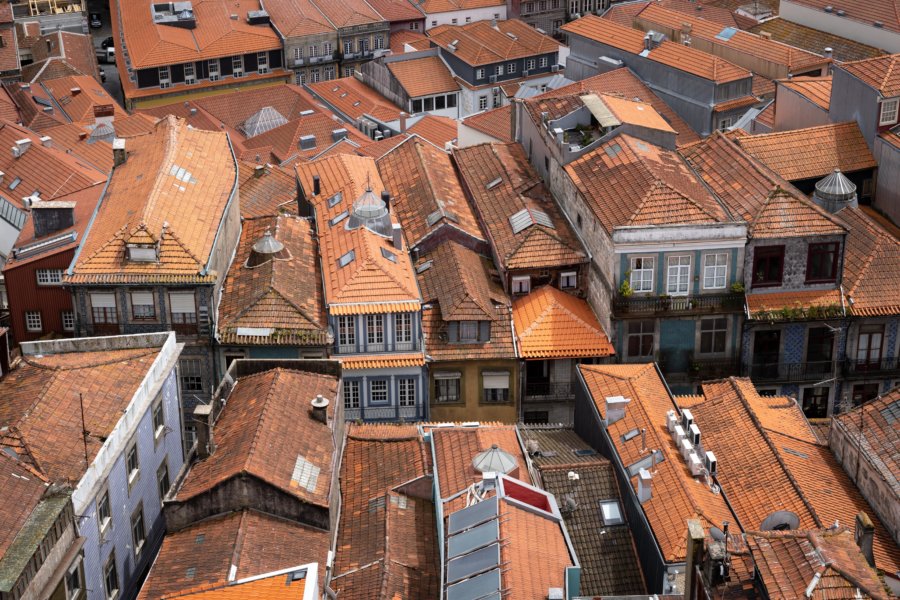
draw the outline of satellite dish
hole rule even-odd
[[[716,541],[721,542],[725,540],[725,533],[719,528],[714,526],[709,528],[709,532],[712,538]]]
[[[794,530],[798,528],[800,523],[799,516],[790,511],[782,510],[773,513],[764,519],[760,526],[760,530],[765,531],[779,531]]]

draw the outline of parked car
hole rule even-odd
[[[99,29],[103,26],[101,17],[100,13],[90,13],[89,23],[91,28],[95,29]]]
[[[110,46],[106,48],[100,48],[96,49],[96,54],[98,62],[102,64],[115,64],[115,51],[114,47]]]
[[[106,38],[101,42],[101,48],[106,49],[106,48],[114,46],[114,41],[112,36],[110,36]]]

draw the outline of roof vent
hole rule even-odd
[[[310,416],[315,420],[327,425],[327,408],[329,404],[329,400],[320,394],[315,397],[311,402]]]
[[[51,147],[52,143],[52,138],[49,136],[44,136],[40,137],[40,141],[42,146],[47,147]]]
[[[828,5],[824,7],[824,11],[827,13],[832,13],[833,11],[833,6],[829,5]]]
[[[286,258],[284,245],[273,236],[270,228],[267,228],[262,237],[253,244],[245,265],[248,268],[253,268],[266,263],[275,258]]]
[[[815,190],[812,199],[815,204],[832,213],[837,212],[846,207],[858,207],[856,185],[841,173],[840,169],[836,168],[833,172],[815,184]]]
[[[514,456],[500,448],[497,444],[493,444],[490,448],[476,455],[472,461],[472,465],[475,470],[481,473],[497,473],[508,474],[517,469],[518,464]]]
[[[255,25],[262,25],[269,24],[270,20],[270,17],[267,11],[263,10],[253,10],[247,12],[247,20],[248,24]]]
[[[348,136],[348,130],[345,128],[339,128],[332,131],[332,138],[334,142],[340,141]]]
[[[884,25],[882,21],[874,21],[873,25],[877,28],[883,28]]]
[[[609,426],[625,417],[626,407],[632,401],[622,396],[611,396],[605,398],[606,406],[605,404],[606,425]]]
[[[239,17],[237,14],[233,13],[231,14],[230,15],[230,19],[236,21],[240,18]]]
[[[760,526],[760,531],[781,531],[794,530],[798,528],[800,523],[799,517],[794,512],[784,510],[774,512],[764,519]]]
[[[837,16],[838,16],[842,17],[846,15],[846,13],[844,10],[840,9],[836,11]]]
[[[304,135],[299,138],[299,149],[304,150],[308,150],[315,149],[316,145],[316,139],[314,135]]]
[[[368,182],[363,194],[354,202],[347,227],[353,229],[364,227],[375,233],[384,237],[393,239],[393,228],[387,205],[381,198],[372,191],[371,186]]]
[[[302,111],[298,114],[301,116],[307,116],[315,114],[315,111],[311,109],[307,109]]]
[[[31,147],[32,141],[30,138],[24,138],[15,141],[15,144],[12,148],[12,154],[14,158],[18,158],[24,155],[28,150]]]

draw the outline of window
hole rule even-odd
[[[753,275],[753,279],[752,283],[753,287],[779,286],[782,282],[782,277],[784,254],[784,246],[763,246],[754,248]]]
[[[416,100],[412,100],[412,111],[413,113],[417,113],[422,112],[422,100],[420,99],[414,99]]]
[[[419,23],[416,21],[409,23],[409,29],[417,31],[419,28]]]
[[[194,83],[196,81],[195,70],[195,66],[193,62],[189,63],[185,63],[183,67],[184,71],[185,83],[188,84]]]
[[[458,24],[458,19],[456,18],[452,18],[451,20],[451,24],[455,25]]]
[[[806,387],[802,389],[802,410],[807,418],[823,418],[827,417],[830,388],[827,386],[819,386],[817,387]]]
[[[629,357],[648,357],[653,355],[655,322],[652,320],[641,320],[639,321],[630,321],[627,325],[627,352]]]
[[[310,69],[310,82],[315,83],[320,81],[320,70],[317,68],[313,68],[315,69]]]
[[[617,500],[606,500],[600,502],[600,510],[604,526],[611,526],[624,524],[624,520],[620,504]]]
[[[572,289],[577,287],[577,272],[564,272],[560,274],[560,289]]]
[[[487,96],[479,96],[478,99],[478,108],[482,111],[487,109],[488,104],[488,100]]]
[[[856,370],[880,369],[880,367],[884,336],[884,325],[864,325],[860,327],[855,358],[856,362],[855,366]]]
[[[193,292],[170,292],[169,297],[171,316],[173,324],[197,324],[195,298]]]
[[[294,58],[295,60],[303,58],[303,48],[301,47],[295,47],[294,50]]]
[[[485,78],[485,69],[483,68],[478,68],[476,71],[476,79],[480,80]]]
[[[398,395],[399,406],[404,407],[410,407],[415,406],[415,379],[411,378],[402,378],[398,380]]]
[[[343,383],[343,387],[344,405],[346,409],[356,409],[360,408],[360,382],[358,381],[345,380]]]
[[[412,315],[409,313],[401,313],[395,315],[395,338],[397,343],[408,343],[412,342]]]
[[[471,22],[471,18],[472,17],[468,16],[465,19],[466,24]]]
[[[718,129],[721,130],[726,130],[733,126],[733,118],[728,118],[724,118],[719,120]]]
[[[346,67],[343,69],[344,77],[351,77],[353,76],[355,72],[355,68],[353,67]]]
[[[185,452],[187,453],[190,449],[194,447],[197,442],[197,434],[195,425],[185,425],[183,429],[184,436]]]
[[[727,327],[727,319],[723,317],[717,317],[715,318],[701,319],[700,327],[701,331],[700,350],[700,354],[724,353],[726,349]]]
[[[435,105],[435,109],[439,110],[446,108],[446,97],[442,95],[443,96],[436,96],[434,99]]]
[[[681,255],[679,256],[668,256],[668,263],[667,288],[667,293],[672,296],[683,295],[688,295],[690,283],[691,259],[691,255]]]
[[[117,323],[117,317],[115,295],[112,293],[91,293],[90,296],[92,308],[92,319],[94,324],[113,324]]]
[[[61,313],[62,327],[64,331],[74,331],[75,325],[75,316],[73,311],[64,311]]]
[[[484,403],[503,403],[509,401],[509,371],[486,371],[482,373],[482,380],[483,394],[482,399]]]
[[[432,27],[436,27],[437,26],[437,22],[438,21],[434,20],[433,19],[431,23]]]
[[[823,282],[832,282],[836,280],[839,254],[839,243],[835,242],[828,243],[817,243],[809,244],[806,275],[806,283]]]
[[[361,53],[368,52],[369,48],[369,38],[358,39],[358,48]]]
[[[323,45],[323,56],[328,57],[330,57],[333,53],[333,47],[331,42],[324,42]]]
[[[517,69],[517,64],[515,63],[508,63],[507,68],[507,73],[511,74],[516,73]]]
[[[384,47],[384,37],[379,35],[374,37],[374,48],[377,49],[383,49]]]
[[[383,379],[379,380],[371,380],[369,383],[369,401],[373,404],[386,404],[388,401],[388,381]]]
[[[539,60],[539,66],[540,68],[544,68],[548,66],[548,58],[546,57],[541,57]]]
[[[338,316],[339,341],[339,345],[353,347],[355,346],[355,316]]]
[[[134,552],[135,556],[139,555],[146,539],[146,534],[142,504],[139,504],[137,509],[133,514],[131,518],[131,529]]]
[[[84,585],[81,565],[83,561],[79,558],[68,570],[65,577],[66,600],[74,600],[80,597],[84,589]]]
[[[512,290],[514,294],[528,294],[530,291],[530,276],[514,276],[512,279]]]
[[[163,66],[158,68],[158,74],[160,82],[160,87],[165,88],[169,86],[171,82],[170,75],[170,71],[168,66]]]
[[[353,44],[352,40],[350,41],[345,41],[343,46],[344,48],[344,53],[347,54],[351,54],[353,51]]]
[[[384,320],[383,315],[367,315],[367,344],[371,345],[384,344]]]
[[[139,474],[139,463],[137,447],[135,442],[128,449],[126,455],[126,468],[128,476],[128,480],[129,484],[132,484]]]
[[[889,125],[896,123],[898,119],[898,103],[900,103],[900,99],[892,99],[888,100],[884,100],[881,105],[881,108],[879,124],[880,126]]]
[[[157,483],[160,502],[161,504],[166,496],[170,486],[170,482],[167,462],[166,462],[165,458],[157,471]]]
[[[432,97],[428,97],[423,100],[424,108],[425,112],[429,111],[434,110],[434,98]]]
[[[38,311],[25,311],[25,322],[27,331],[34,332],[42,332],[42,322],[41,313]]]
[[[478,340],[479,323],[476,321],[459,321],[459,340],[462,342],[474,342]]]
[[[97,503],[97,517],[98,525],[101,537],[103,536],[111,522],[111,511],[108,491],[104,491]]]
[[[268,73],[269,69],[268,64],[268,54],[265,52],[258,52],[257,55],[258,73],[265,74],[263,73]]]
[[[110,555],[104,567],[104,586],[107,600],[112,600],[118,597],[119,593],[119,585],[114,550]]]
[[[161,401],[159,401],[153,406],[152,413],[152,418],[154,434],[154,438],[158,438],[163,432],[165,427],[165,419],[163,405]]]
[[[36,272],[37,281],[38,285],[58,285],[62,283],[63,273],[62,269],[38,269]]]
[[[727,273],[727,253],[709,253],[704,256],[704,274],[703,285],[704,289],[723,289],[726,287]]]
[[[504,65],[500,64],[495,66],[495,74],[499,76],[505,75],[504,74]]]
[[[234,77],[241,77],[243,74],[243,57],[239,55],[232,57],[232,65],[233,73]]]
[[[188,393],[198,393],[203,392],[203,387],[202,364],[201,359],[193,358],[183,358],[179,360],[181,391]]]
[[[434,374],[435,382],[435,398],[438,403],[451,403],[460,401],[460,385],[461,377],[460,373],[437,372]]]
[[[134,320],[151,320],[156,318],[155,306],[154,301],[154,296],[152,291],[136,291],[131,293],[132,314]]]
[[[646,293],[653,292],[653,285],[655,260],[651,257],[637,257],[631,259],[631,265],[630,284],[633,292],[638,293]]]
[[[536,63],[535,59],[527,59],[525,62],[525,69],[528,70],[533,70],[535,67]]]
[[[318,46],[316,45],[311,45],[309,48],[309,56],[312,57],[317,57],[318,55]]]
[[[324,69],[324,80],[330,80],[334,79],[335,75],[335,70],[334,66],[326,66]]]
[[[211,59],[207,61],[209,76],[209,81],[215,81],[219,79],[220,75],[220,67],[218,59]]]

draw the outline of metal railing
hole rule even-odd
[[[416,406],[406,407],[395,407],[378,407],[344,408],[344,414],[345,420],[378,421],[416,421],[421,420],[425,417],[420,408]]]
[[[836,361],[813,361],[811,362],[789,363],[764,363],[760,362],[746,363],[742,366],[742,375],[750,377],[754,382],[775,381],[787,382],[824,381],[834,377],[836,370]]]
[[[742,311],[744,304],[744,294],[727,293],[725,294],[713,294],[664,297],[656,296],[627,296],[617,295],[613,302],[613,309],[616,314],[661,314],[684,313],[710,313],[726,311]]]
[[[565,400],[573,398],[573,390],[571,382],[528,382],[525,386],[525,401]]]
[[[885,357],[878,360],[857,360],[846,358],[841,362],[842,374],[846,377],[890,376],[895,376],[900,374],[900,364],[898,364],[898,357]]]
[[[665,374],[686,373],[691,380],[712,380],[739,375],[741,371],[741,365],[737,359],[731,358],[705,359],[689,356],[685,359],[677,359],[669,360],[661,358],[658,363],[661,371]]]

